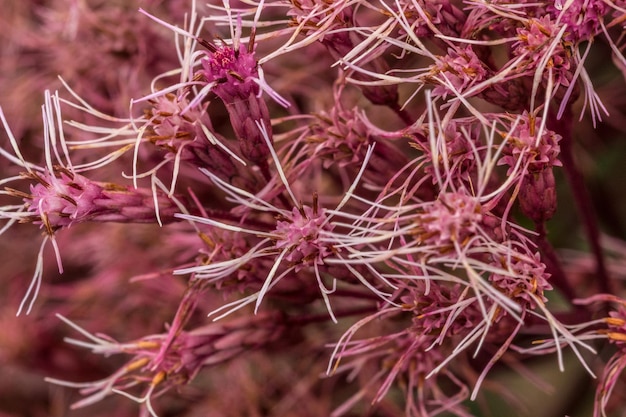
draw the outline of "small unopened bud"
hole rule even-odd
[[[557,206],[555,182],[553,171],[549,166],[539,171],[527,174],[524,178],[519,194],[520,208],[523,214],[532,220],[537,223],[542,223],[550,219],[555,213]]]
[[[265,127],[271,143],[272,143],[271,125],[268,108],[265,102],[255,94],[251,93],[247,98],[238,98],[231,103],[226,103],[226,107],[229,113],[231,123],[234,131],[238,139],[241,153],[247,160],[257,164],[261,164],[265,162],[270,154],[265,140],[256,122],[261,122]]]
[[[160,218],[166,222],[174,220],[174,214],[179,210],[172,200],[161,194],[157,194],[156,200],[150,190],[130,188],[109,183],[94,182],[83,176],[58,167],[54,175],[47,172],[25,174],[26,178],[34,179],[38,183],[30,185],[30,193],[12,193],[25,200],[26,207],[31,216],[28,220],[43,227],[49,235],[62,228],[67,228],[74,224],[90,221],[96,222],[147,223],[156,222],[155,201],[158,206]]]
[[[225,105],[229,114],[231,124],[239,142],[241,153],[248,160],[258,165],[265,165],[269,154],[266,142],[257,126],[258,122],[262,123],[265,127],[271,143],[272,142],[270,118],[266,103],[260,96],[260,78],[257,61],[254,56],[254,48],[251,43],[247,48],[242,43],[236,48],[230,45],[217,45],[206,42],[203,44],[210,50],[201,61],[203,69],[198,73],[207,81],[215,84],[211,91],[218,96]]]

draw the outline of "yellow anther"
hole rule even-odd
[[[155,375],[151,382],[151,386],[155,386],[159,384],[164,381],[166,377],[166,373],[165,371],[161,371]]]
[[[203,242],[210,248],[212,249],[215,248],[216,244],[209,236],[202,232],[199,232],[198,235]]]
[[[615,341],[626,342],[626,334],[617,332],[608,332],[607,334],[608,338]]]
[[[535,125],[536,119],[534,115],[529,115],[529,132],[531,137],[534,137],[535,135]]]
[[[141,358],[136,360],[125,366],[125,368],[124,368],[126,372],[131,372],[135,370],[139,369],[143,367],[149,363],[149,359],[147,358]]]
[[[603,320],[607,323],[607,324],[618,327],[624,326],[626,324],[626,320],[618,318],[610,317],[608,317]]]
[[[135,345],[140,349],[155,349],[160,348],[161,344],[159,342],[153,341],[140,341]]]

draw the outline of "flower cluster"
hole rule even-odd
[[[534,380],[527,361],[536,355],[556,355],[560,370],[565,370],[564,351],[569,349],[591,376],[600,371],[594,413],[604,417],[620,399],[613,393],[626,366],[626,293],[615,258],[626,258],[626,249],[608,248],[592,203],[597,194],[587,188],[592,149],[606,136],[623,137],[623,125],[608,113],[620,105],[609,91],[613,84],[623,89],[625,6],[622,1],[394,0],[265,0],[190,2],[182,13],[179,1],[146,2],[138,12],[92,0],[57,0],[36,8],[45,26],[32,37],[11,39],[17,53],[0,46],[15,67],[26,66],[30,55],[54,58],[42,71],[63,76],[43,92],[42,124],[30,127],[14,115],[19,100],[1,101],[3,179],[0,242],[29,229],[40,244],[34,271],[8,259],[12,289],[3,309],[41,318],[37,332],[59,341],[59,320],[82,338],[65,338],[67,343],[105,357],[124,356],[119,362],[85,359],[56,343],[41,350],[58,360],[42,370],[51,384],[78,389],[83,397],[70,407],[93,407],[93,415],[108,415],[109,397],[127,397],[140,405],[142,416],[205,415],[210,400],[213,415],[306,415],[475,416],[492,413],[488,405],[495,394],[523,402],[524,396],[496,382],[509,368]],[[564,252],[558,225],[572,220],[578,214],[581,230],[567,226],[566,239],[585,239],[589,254]],[[0,362],[43,354],[21,340],[13,340]],[[588,360],[604,343],[615,350],[602,372],[599,361]],[[235,404],[226,405],[226,393],[225,374],[237,385]],[[617,68],[603,76],[594,63],[610,56]],[[0,73],[1,90],[11,90],[12,78]],[[114,415],[134,415],[121,400]],[[15,241],[23,258],[29,242]],[[567,189],[573,204],[563,204],[562,190]],[[49,245],[57,262],[49,262]]]

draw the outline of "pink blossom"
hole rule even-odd
[[[332,251],[332,246],[323,243],[319,241],[320,233],[322,229],[326,231],[331,231],[333,227],[328,222],[323,210],[321,210],[316,206],[312,207],[305,206],[299,209],[294,207],[291,217],[277,222],[275,233],[278,238],[275,246],[280,249],[287,248],[290,252],[285,259],[296,264],[306,265],[308,263],[313,263],[322,264],[324,258],[328,256]]]

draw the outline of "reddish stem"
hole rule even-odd
[[[391,107],[391,108],[394,112],[407,126],[411,126],[415,121],[413,116],[410,113],[403,109],[396,103],[395,105],[389,107]]]
[[[552,245],[547,239],[547,232],[545,227],[545,223],[535,223],[535,230],[538,234],[535,240],[535,242],[544,256],[543,259],[545,261],[547,268],[551,275],[550,280],[570,302],[577,298],[574,288],[570,284]]]
[[[561,119],[557,119],[551,112],[549,122],[549,127],[562,136],[561,144],[561,160],[581,219],[591,248],[591,251],[596,261],[596,276],[599,290],[603,293],[612,294],[610,280],[600,242],[600,236],[599,229],[590,194],[586,186],[583,175],[576,165],[573,152],[572,121],[572,112],[570,107],[565,112]]]

